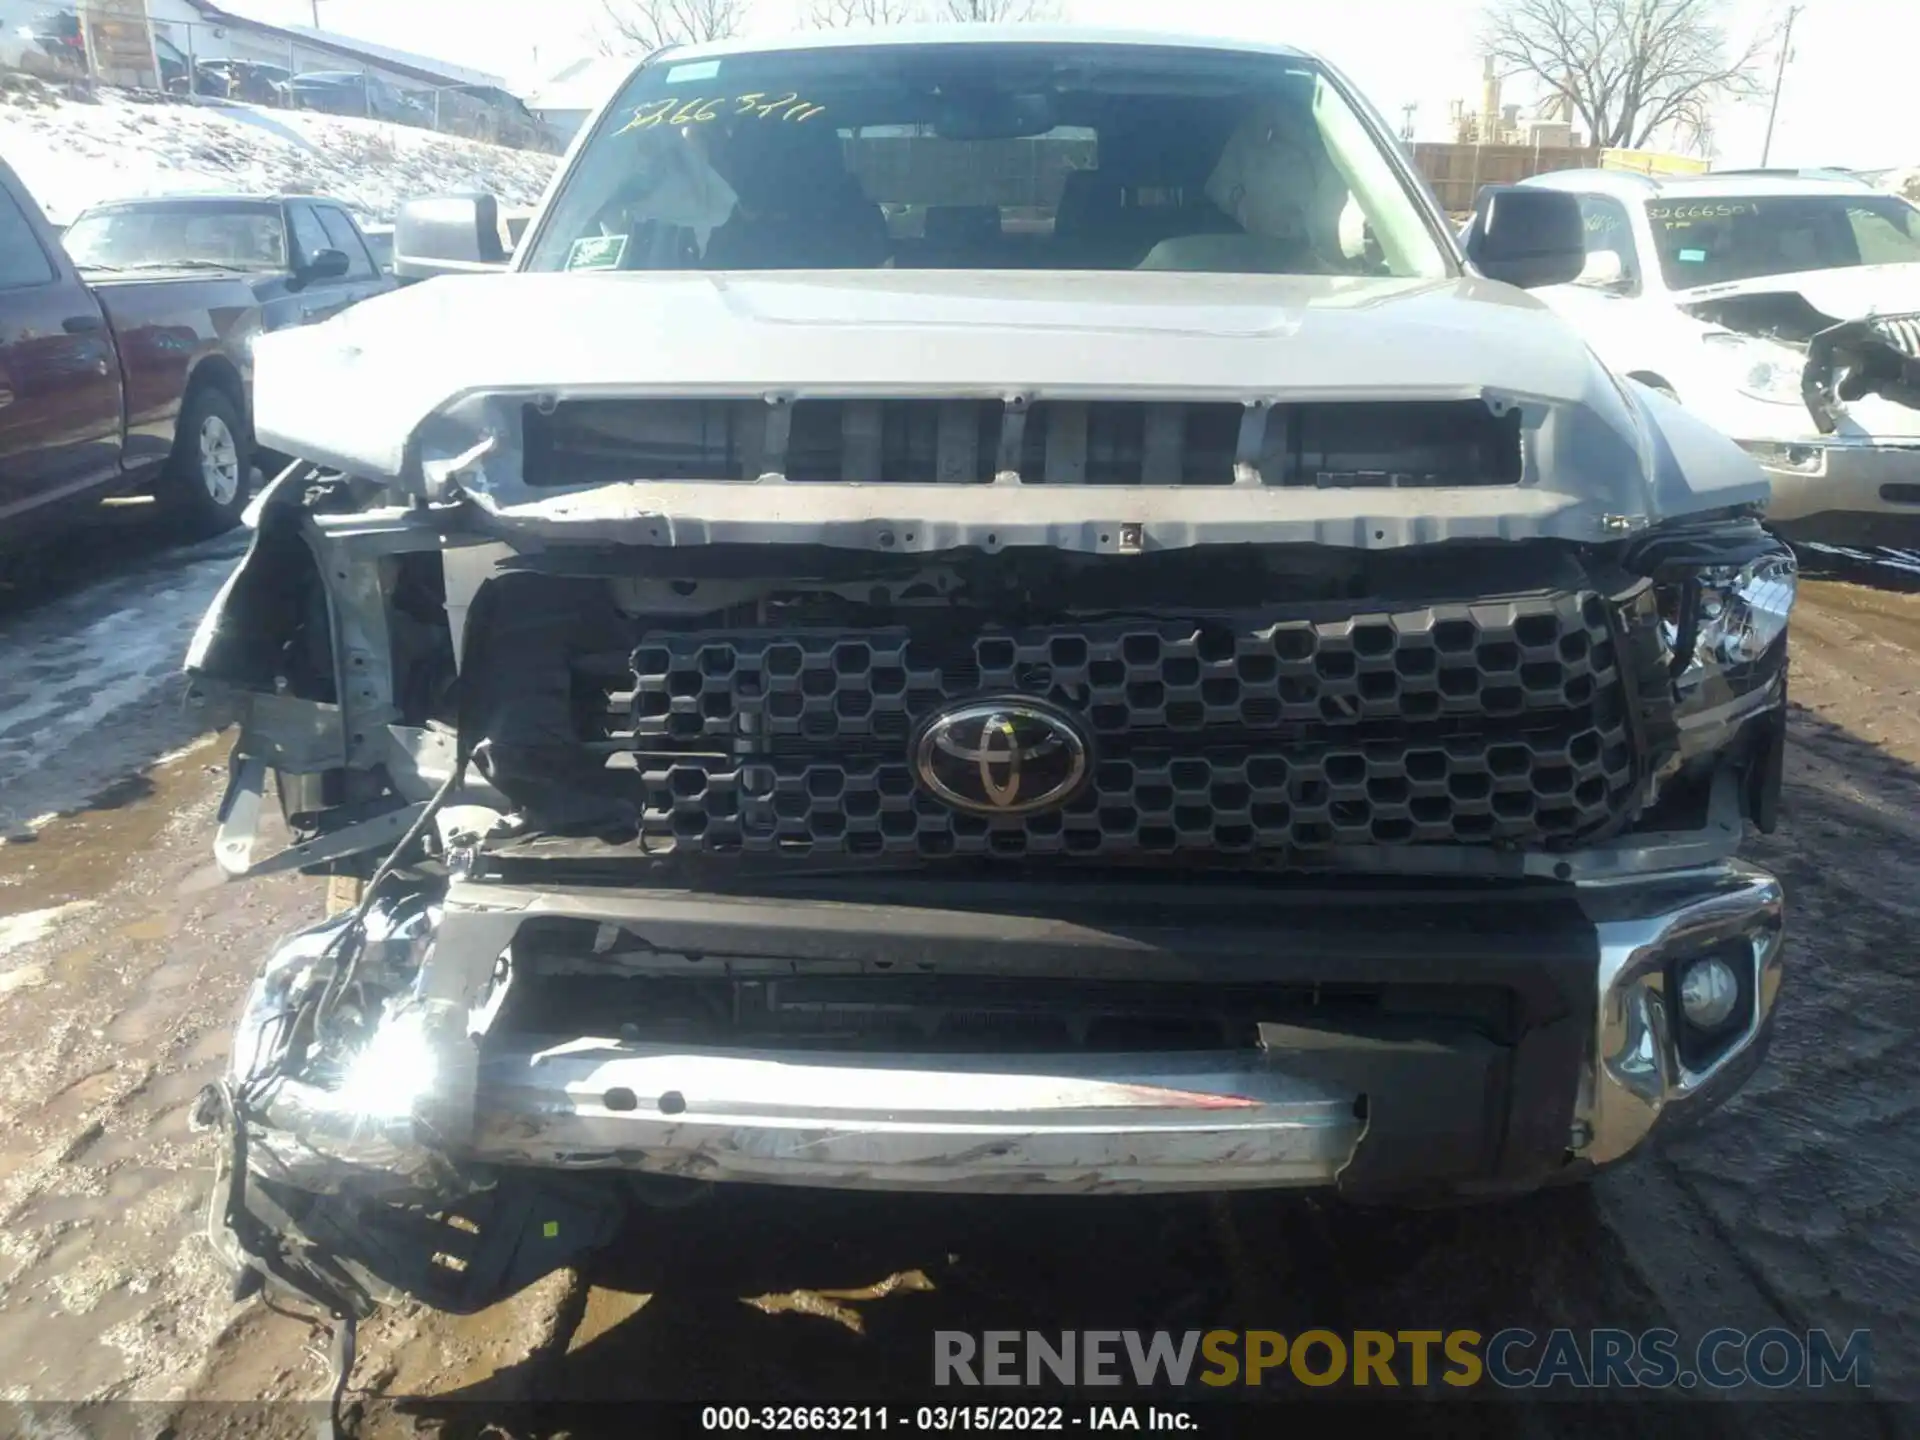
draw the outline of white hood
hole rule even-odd
[[[988,542],[1096,547],[1102,534],[1138,521],[1157,545],[1312,542],[1391,546],[1476,536],[1600,540],[1674,516],[1764,501],[1767,483],[1747,455],[1680,409],[1628,391],[1552,311],[1515,289],[1473,277],[1439,280],[1120,272],[883,271],[519,274],[435,279],[367,302],[318,327],[272,335],[256,349],[255,428],[269,447],[436,499],[451,482],[503,528],[665,543],[829,543],[926,548]],[[739,485],[644,477],[583,487],[527,487],[520,472],[519,425],[528,401],[602,397],[1003,398],[1017,393],[1034,399],[1260,404],[1473,400],[1521,413],[1522,481],[1514,488],[1235,486],[1157,496],[1125,487],[901,485]]]
[[[1675,298],[1685,305],[1735,296],[1759,294],[1798,293],[1814,308],[1841,321],[1880,315],[1902,315],[1920,313],[1920,263],[1835,268],[1769,276],[1678,292]]]
[[[482,392],[708,395],[999,395],[1256,398],[1474,398],[1486,393],[1553,404],[1587,404],[1624,429],[1630,423],[1608,379],[1582,342],[1542,305],[1509,288],[1479,280],[1394,280],[1198,274],[863,271],[858,272],[521,274],[439,278],[367,301],[324,324],[270,336],[256,347],[255,422],[263,443],[376,478],[401,476],[408,441],[425,419],[462,397]]]

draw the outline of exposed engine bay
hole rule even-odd
[[[278,493],[220,621],[196,644],[197,675],[239,696],[246,715],[226,817],[232,831],[270,758],[297,845],[267,862],[359,876],[361,905],[277,950],[243,1021],[230,1083],[206,1108],[236,1138],[220,1222],[230,1254],[348,1315],[405,1292],[454,1309],[505,1293],[615,1226],[628,1192],[565,1173],[613,1168],[656,1184],[730,1174],[720,1128],[686,1152],[602,1139],[634,1115],[662,1114],[695,1135],[737,1078],[700,1100],[686,1055],[815,1057],[812,1065],[930,1054],[962,1067],[1032,1055],[1107,1103],[1173,1105],[1221,1055],[1258,1054],[1291,1027],[1437,1026],[1481,1057],[1434,1092],[1456,1096],[1492,1047],[1527,1044],[1514,973],[1477,971],[1435,983],[1406,952],[1335,979],[1320,948],[1357,943],[1346,920],[1325,935],[1328,884],[1369,913],[1433,913],[1431,887],[1551,908],[1556,882],[1709,863],[1776,810],[1792,556],[1749,519],[1711,522],[1609,547],[1449,545],[1391,553],[1300,547],[1197,549],[1123,558],[1032,551],[887,557],[826,548],[512,549],[399,539],[327,537],[332,514],[356,520],[350,483],[318,475]],[[1249,1184],[1324,1173],[1391,1189],[1425,1151],[1377,1143],[1373,1165],[1354,1162],[1354,1080],[1336,1065],[1313,1091],[1260,1101],[1321,1117]],[[1302,907],[1293,962],[1245,950],[1274,904]],[[386,743],[343,767],[338,755],[380,714]],[[1373,1135],[1432,1122],[1373,1102]],[[355,664],[354,637],[379,629],[384,664]],[[1227,945],[1200,984],[1191,945]],[[530,1224],[569,1206],[562,1244]],[[393,677],[386,710],[366,705],[374,673]],[[1489,923],[1478,905],[1458,913],[1479,946]]]
[[[1732,990],[1718,1029],[1671,1031],[1672,1061],[1731,1084],[1760,1054],[1779,964],[1778,884],[1731,859],[1745,823],[1771,828],[1778,810],[1793,556],[1740,507],[1605,543],[1468,541],[1399,546],[1158,544],[1150,521],[1111,554],[1038,546],[618,545],[592,529],[570,545],[508,539],[472,504],[382,506],[380,486],[296,464],[264,498],[253,548],[195,639],[189,671],[242,720],[216,853],[233,876],[295,867],[357,885],[359,903],[272,952],[237,1032],[231,1073],[200,1107],[227,1145],[210,1229],[241,1278],[335,1316],[336,1369],[349,1364],[354,1321],[400,1296],[477,1310],[606,1241],[633,1204],[678,1203],[716,1181],[999,1192],[1328,1185],[1360,1198],[1528,1189],[1631,1152],[1659,1112],[1594,1068],[1594,1044],[1692,963],[1720,965]],[[294,844],[254,857],[269,771]]]

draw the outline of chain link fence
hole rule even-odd
[[[436,84],[407,64],[366,56],[347,41],[329,43],[263,27],[149,20],[144,16],[87,14],[50,5],[23,23],[8,25],[0,42],[0,68],[25,72],[45,81],[115,84],[160,92],[179,100],[307,110],[406,125],[520,149],[558,153],[562,140],[506,90],[480,83]]]

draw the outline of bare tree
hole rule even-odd
[[[990,23],[1023,22],[1052,18],[1056,8],[1051,0],[936,0],[935,17],[945,21]]]
[[[600,47],[609,53],[651,53],[669,45],[694,44],[730,38],[741,32],[750,0],[603,0],[607,29],[600,34]]]
[[[1559,97],[1586,127],[1594,146],[1643,149],[1657,134],[1671,130],[1698,145],[1716,102],[1754,97],[1764,89],[1755,68],[1776,34],[1769,28],[1737,48],[1724,22],[1729,0],[1492,0],[1483,20],[1483,46],[1507,75],[1529,75]]]
[[[826,29],[861,27],[876,27],[907,23],[922,19],[924,12],[916,0],[814,0],[804,18],[812,27]]]

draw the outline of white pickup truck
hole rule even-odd
[[[221,1242],[248,1274],[350,1316],[398,1290],[450,1310],[483,1306],[613,1233],[626,1209],[718,1181],[987,1195],[1313,1186],[1386,1203],[1484,1199],[1584,1180],[1733,1092],[1765,1054],[1784,965],[1782,887],[1734,851],[1778,814],[1795,557],[1757,518],[1769,491],[1753,459],[1682,406],[1617,376],[1527,288],[1569,281],[1585,260],[1577,205],[1537,189],[1492,191],[1464,255],[1382,120],[1330,65],[1278,45],[971,24],[700,47],[649,57],[589,126],[509,263],[493,203],[441,196],[402,210],[394,262],[407,287],[259,348],[260,434],[298,460],[260,501],[256,544],[195,637],[189,674],[243,716],[216,852],[230,875],[297,868],[366,882],[358,906],[270,950],[207,1112],[228,1145]],[[296,840],[288,852],[251,856],[270,771]]]

